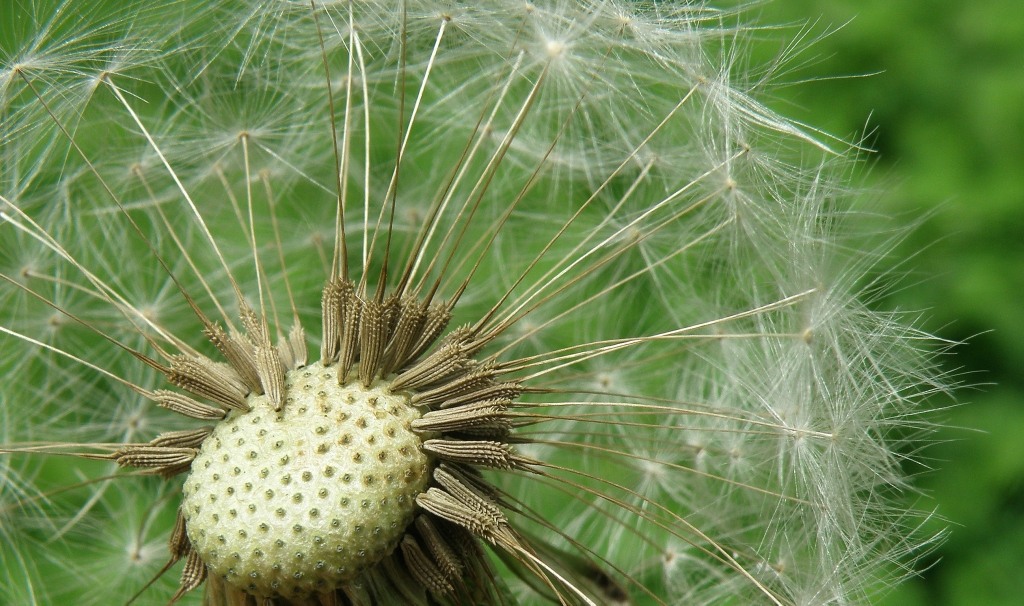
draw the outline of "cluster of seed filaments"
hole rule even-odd
[[[514,553],[523,551],[522,541],[511,528],[495,494],[476,468],[525,469],[532,463],[516,454],[506,440],[514,422],[509,410],[522,390],[517,381],[500,381],[498,364],[473,359],[487,341],[467,328],[453,330],[438,341],[451,316],[446,304],[422,302],[411,296],[366,297],[351,281],[338,279],[329,283],[322,296],[323,334],[320,361],[308,365],[302,328],[298,324],[275,346],[270,343],[266,321],[239,300],[244,332],[226,331],[205,318],[205,332],[226,363],[193,353],[174,355],[162,370],[171,383],[188,394],[162,389],[146,394],[159,405],[194,419],[219,422],[214,426],[162,434],[147,444],[125,445],[111,456],[117,463],[169,476],[187,472],[183,504],[170,542],[171,562],[185,560],[178,597],[209,579],[223,591],[274,599],[366,590],[381,573],[412,603],[427,603],[426,594],[487,601],[490,589],[469,583],[490,566],[478,543],[480,539]]]

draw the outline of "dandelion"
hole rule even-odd
[[[922,429],[917,402],[942,385],[915,330],[866,308],[857,296],[876,258],[854,251],[853,217],[842,209],[845,156],[812,130],[778,116],[757,102],[759,76],[738,72],[746,29],[735,15],[695,2],[670,6],[615,2],[481,3],[267,2],[125,7],[72,16],[71,3],[18,8],[2,50],[0,249],[3,348],[2,565],[12,574],[0,590],[15,602],[201,601],[205,604],[843,604],[864,601],[927,545],[894,497],[904,488],[901,448]]]

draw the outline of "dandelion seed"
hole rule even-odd
[[[3,448],[4,566],[29,580],[0,587],[20,600],[109,602],[108,586],[122,598],[225,604],[504,604],[849,603],[864,599],[887,563],[901,563],[922,545],[900,526],[915,515],[891,504],[886,493],[904,487],[891,429],[920,429],[913,407],[921,396],[942,386],[908,328],[865,309],[855,296],[864,261],[840,262],[828,164],[791,167],[789,154],[827,150],[802,128],[763,108],[711,51],[744,34],[728,15],[694,2],[674,8],[581,2],[473,5],[268,2],[197,10],[130,9],[112,22],[97,14],[75,24],[62,3],[3,48],[0,226]],[[67,589],[49,587],[45,538],[68,544]],[[169,536],[166,559],[155,562],[151,538],[158,528]],[[106,560],[75,549],[100,534]]]

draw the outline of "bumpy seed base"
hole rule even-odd
[[[427,488],[431,465],[410,425],[420,414],[406,396],[387,393],[385,382],[379,381],[367,389],[358,384],[338,385],[336,369],[317,364],[287,373],[285,403],[278,413],[265,396],[249,396],[250,413],[232,412],[205,440],[184,485],[183,513],[189,540],[211,573],[254,595],[293,597],[339,587],[392,551],[412,520],[416,495]]]

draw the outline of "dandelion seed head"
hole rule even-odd
[[[219,4],[194,11],[142,5],[74,18],[71,1],[33,8],[25,31],[1,42],[0,93],[0,292],[1,370],[18,380],[1,383],[3,565],[32,580],[9,590],[25,602],[109,603],[108,585],[130,595],[177,565],[148,591],[162,601],[376,604],[545,603],[852,603],[865,596],[884,565],[912,552],[914,514],[893,506],[887,495],[906,486],[895,451],[923,393],[942,388],[901,318],[871,312],[858,298],[876,260],[859,255],[844,230],[847,156],[807,163],[830,152],[814,130],[785,119],[758,102],[762,82],[743,54],[747,26],[702,3],[573,2],[452,4],[410,1],[398,11],[385,2]],[[59,560],[42,530],[68,546],[68,589],[46,588],[36,562]],[[154,537],[169,538],[155,562]]]

